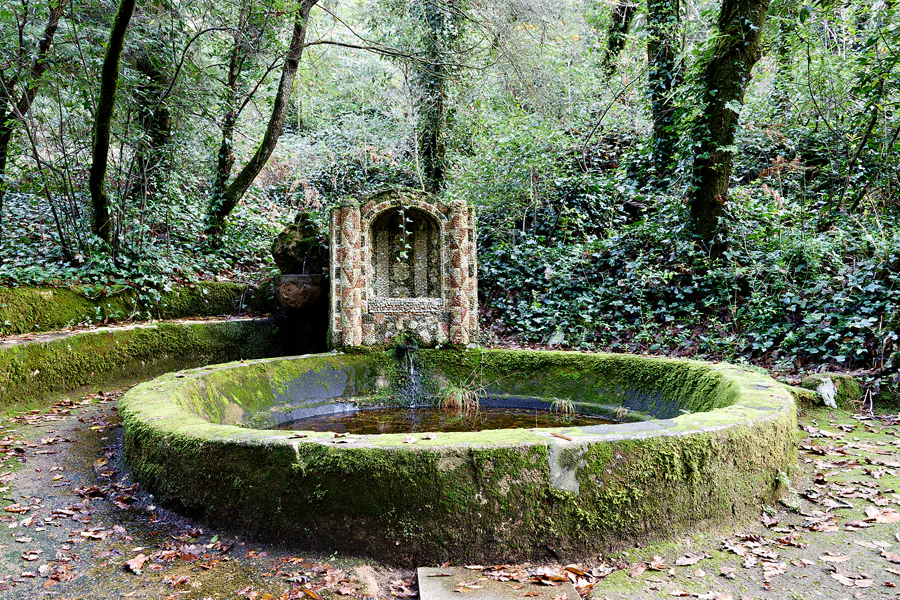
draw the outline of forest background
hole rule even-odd
[[[653,353],[747,362],[787,374],[824,369],[855,370],[888,399],[900,366],[900,15],[894,0],[644,0],[152,0],[1,0],[0,5],[0,285],[81,286],[99,296],[134,289],[151,299],[176,285],[209,279],[263,284],[277,274],[269,249],[274,237],[300,213],[319,223],[324,246],[326,210],[344,197],[402,184],[478,206],[481,309],[484,343]]]

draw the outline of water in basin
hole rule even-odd
[[[573,414],[568,415],[541,409],[483,407],[476,411],[461,413],[457,410],[431,407],[413,408],[390,408],[348,411],[305,418],[281,424],[277,429],[360,434],[364,435],[398,433],[433,432],[462,432],[498,429],[584,426],[615,423],[610,420],[598,417]]]

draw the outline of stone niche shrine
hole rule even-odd
[[[462,201],[442,202],[427,193],[408,189],[390,189],[357,199],[349,198],[331,210],[330,230],[331,248],[330,340],[333,347],[376,346],[390,344],[399,334],[412,335],[418,343],[429,345],[447,344],[466,346],[474,342],[478,326],[477,309],[477,270],[474,208]]]

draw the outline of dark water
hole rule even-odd
[[[452,409],[430,408],[388,408],[370,410],[350,411],[302,419],[282,424],[276,429],[361,434],[412,433],[417,432],[464,432],[497,429],[528,428],[539,428],[609,424],[615,422],[603,418],[574,415],[567,416],[545,410],[506,408],[481,408],[477,413],[461,414]]]

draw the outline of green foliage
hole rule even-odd
[[[118,244],[107,254],[90,235],[86,175],[98,73],[115,3],[99,0],[66,9],[30,118],[14,128],[0,234],[0,285],[86,285],[101,297],[132,287],[149,306],[180,282],[211,279],[259,282],[275,272],[268,250],[273,238],[302,211],[323,227],[330,207],[342,198],[398,185],[423,188],[423,169],[417,157],[418,102],[436,73],[442,80],[446,180],[445,199],[462,199],[478,207],[483,330],[516,343],[742,358],[791,370],[816,365],[897,369],[900,253],[900,19],[894,4],[859,1],[774,2],[762,31],[765,54],[752,70],[743,102],[725,107],[739,116],[728,210],[730,253],[715,261],[697,249],[685,228],[693,151],[705,136],[697,130],[702,107],[699,74],[714,46],[720,0],[700,0],[651,31],[645,13],[636,17],[612,73],[604,65],[612,6],[587,0],[458,2],[452,15],[426,11],[427,0],[344,0],[315,7],[296,87],[297,126],[285,135],[235,213],[217,248],[209,248],[202,232],[228,108],[239,108],[230,148],[239,166],[260,144],[291,24],[282,0],[257,0],[139,5],[126,40],[108,177]],[[0,68],[4,77],[26,62],[44,22],[47,3],[30,2],[24,55],[18,55],[19,4],[0,7]],[[661,183],[654,175],[652,101],[674,106],[669,132],[677,144]],[[656,82],[684,83],[648,89],[647,41],[664,32],[678,30],[679,53],[668,57],[679,73],[653,73]],[[226,87],[230,59],[236,47],[243,59],[230,97]],[[163,123],[157,107],[167,110],[172,136],[154,138],[153,122]],[[450,57],[446,64],[422,63],[429,49]]]
[[[113,257],[106,253],[76,254],[73,260],[66,260],[57,238],[45,230],[47,202],[38,196],[26,194],[9,194],[6,199],[7,235],[0,239],[0,285],[66,285],[76,282],[92,287],[101,295],[110,295],[122,288],[131,288],[140,293],[144,304],[156,304],[162,292],[171,290],[176,284],[200,280],[227,280],[256,283],[266,280],[276,271],[269,250],[270,239],[294,217],[286,207],[270,204],[261,198],[251,197],[237,210],[235,224],[227,230],[221,247],[213,249],[206,246],[202,230],[203,202],[186,202],[178,206],[160,207],[159,222],[139,228],[143,240],[140,249]],[[86,230],[90,227],[85,220],[78,224]]]
[[[571,416],[575,414],[575,408],[573,402],[567,399],[552,399],[550,411],[567,416]]]
[[[441,408],[458,411],[460,413],[477,412],[480,406],[480,398],[484,390],[477,390],[463,384],[448,384],[441,389],[439,393],[438,404]]]
[[[587,239],[577,244],[547,244],[530,235],[517,244],[500,244],[482,253],[480,260],[482,286],[490,316],[498,321],[497,333],[513,333],[524,341],[539,343],[557,342],[574,348],[703,355],[722,360],[745,356],[784,368],[823,363],[850,366],[885,363],[897,343],[896,309],[900,302],[900,215],[880,218],[885,235],[873,238],[874,214],[866,222],[850,215],[822,215],[800,201],[781,206],[768,193],[742,189],[729,252],[722,262],[711,264],[684,229],[684,208],[680,199],[661,198],[650,217],[604,238]],[[833,226],[824,232],[819,228],[826,219]]]

